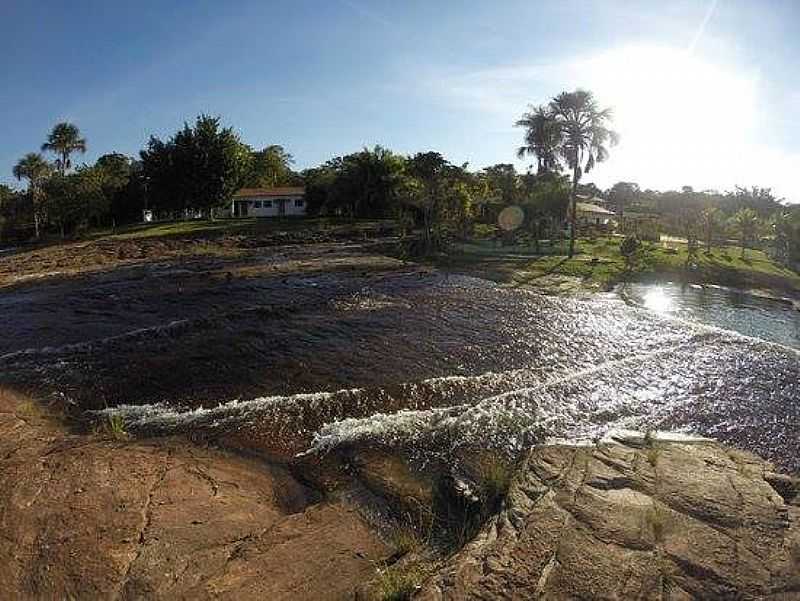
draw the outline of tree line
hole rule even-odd
[[[38,152],[27,153],[12,169],[16,179],[27,184],[23,192],[0,184],[0,241],[38,239],[45,235],[72,236],[92,228],[105,228],[140,222],[145,210],[176,219],[199,212],[206,215],[228,203],[232,195],[241,187],[261,187],[302,184],[302,177],[292,170],[293,157],[280,146],[273,145],[257,150],[243,144],[231,127],[223,127],[219,118],[201,115],[191,124],[186,124],[166,141],[153,136],[136,159],[117,152],[103,155],[93,164],[72,165],[75,157],[86,152],[88,146],[77,125],[59,122],[52,130]]]
[[[600,107],[590,91],[561,92],[545,105],[531,106],[515,124],[523,130],[523,143],[517,150],[518,158],[531,157],[535,160],[526,172],[518,173],[513,164],[503,163],[477,170],[450,162],[438,152],[428,151],[406,156],[376,145],[297,172],[292,157],[281,145],[271,145],[258,150],[243,143],[235,131],[217,118],[202,114],[166,139],[152,136],[136,158],[114,153],[103,155],[93,164],[72,165],[75,157],[86,152],[87,142],[73,123],[56,124],[38,152],[25,155],[14,168],[14,176],[28,185],[23,192],[0,186],[0,236],[4,239],[38,238],[44,235],[71,236],[91,228],[111,227],[141,221],[144,209],[166,219],[200,215],[211,216],[229,206],[232,195],[242,187],[305,186],[308,211],[312,214],[338,215],[351,218],[395,218],[405,229],[418,229],[425,251],[436,250],[454,238],[469,236],[475,225],[510,222],[499,218],[505,209],[515,207],[511,231],[497,233],[508,239],[523,233],[537,245],[540,239],[568,236],[570,257],[580,233],[576,217],[578,196],[595,197],[615,210],[622,225],[633,223],[633,234],[638,236],[649,219],[660,231],[704,242],[707,249],[736,233],[744,246],[768,235],[774,242],[776,256],[786,262],[800,260],[800,212],[774,197],[768,188],[737,188],[731,192],[695,191],[687,186],[679,191],[642,190],[635,182],[619,182],[605,191],[582,179],[607,158],[619,138],[612,128],[613,116],[609,109]]]

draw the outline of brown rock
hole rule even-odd
[[[426,600],[561,599],[800,599],[800,509],[788,503],[770,483],[776,479],[769,465],[749,455],[728,450],[714,443],[653,442],[643,446],[624,441],[620,444],[602,444],[592,447],[549,446],[533,450],[512,483],[504,509],[436,576],[431,578],[417,598]],[[780,489],[794,491],[797,480],[782,476]]]
[[[299,484],[285,469],[217,450],[199,448],[179,440],[116,441],[96,436],[73,436],[35,407],[8,393],[0,393],[0,598],[4,600],[51,599],[349,599],[355,588],[374,574],[374,564],[391,553],[359,516],[345,503],[320,504],[310,490]]]

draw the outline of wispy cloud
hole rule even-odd
[[[353,0],[340,0],[340,3],[348,8],[362,18],[382,26],[395,32],[397,26],[378,12],[368,6]]]
[[[693,55],[699,42],[702,38],[705,32],[706,28],[717,8],[719,0],[710,0],[708,8],[702,21],[695,33],[687,49],[689,55]]]

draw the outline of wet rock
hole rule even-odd
[[[533,450],[513,480],[503,510],[425,586],[417,598],[429,601],[451,599],[800,599],[800,508],[790,503],[799,481],[785,476],[776,477],[768,463],[710,442],[621,440],[588,447],[551,446]]]

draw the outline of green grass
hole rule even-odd
[[[429,574],[420,565],[409,565],[407,566],[395,566],[387,567],[379,572],[376,583],[376,597],[381,601],[409,601]]]
[[[134,225],[122,228],[113,233],[109,230],[95,232],[93,237],[106,237],[119,240],[129,240],[162,237],[212,236],[220,234],[241,235],[255,235],[282,232],[321,232],[352,231],[368,233],[394,223],[390,221],[374,220],[350,220],[342,218],[292,218],[260,219],[246,218],[207,220],[193,220]]]
[[[403,556],[409,553],[417,551],[423,547],[424,543],[422,537],[414,527],[406,524],[400,524],[393,528],[390,534],[390,541],[396,552],[399,556]]]
[[[457,245],[442,263],[446,266],[465,267],[473,266],[477,270],[520,285],[535,285],[537,280],[545,276],[566,276],[578,278],[589,288],[606,289],[621,281],[662,277],[684,278],[690,281],[740,287],[760,287],[800,291],[800,275],[770,259],[763,251],[748,249],[743,258],[739,247],[729,246],[715,247],[710,254],[701,249],[696,255],[696,260],[687,266],[687,244],[679,242],[655,243],[643,242],[635,266],[629,271],[619,250],[622,237],[604,237],[595,239],[578,239],[576,246],[576,255],[567,259],[565,244],[541,247],[547,254],[536,254],[530,245],[500,246],[489,240],[476,240]]]
[[[113,415],[109,417],[105,426],[107,432],[109,436],[116,440],[126,440],[130,437],[126,430],[124,421],[122,417],[117,415]]]

